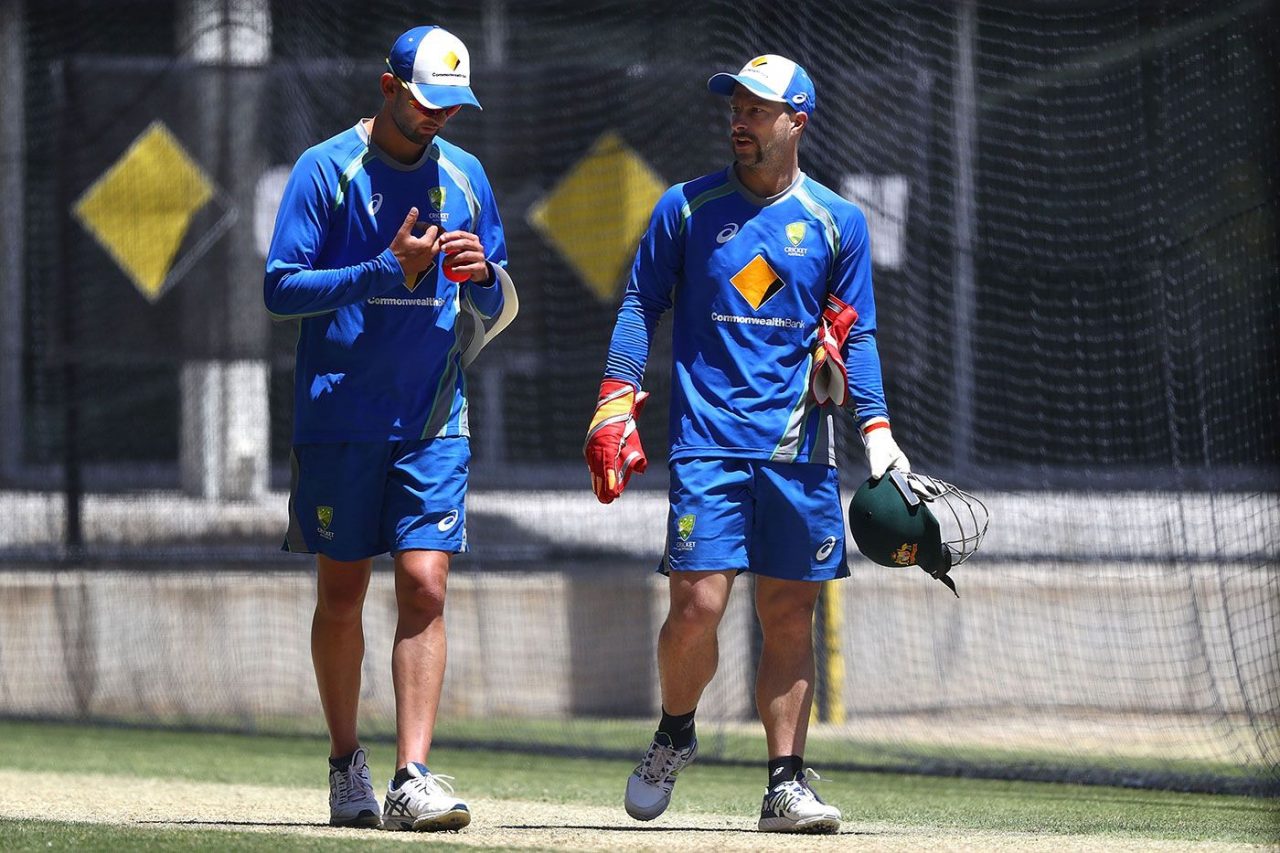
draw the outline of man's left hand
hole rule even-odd
[[[478,283],[487,283],[491,277],[484,248],[478,236],[470,232],[458,230],[442,233],[438,239],[439,257],[443,265],[446,276],[454,281],[470,281]]]
[[[861,431],[869,465],[871,478],[877,480],[890,470],[898,470],[908,474],[911,470],[909,461],[892,436],[888,419],[883,417],[872,418],[862,425]]]

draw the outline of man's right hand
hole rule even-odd
[[[589,428],[584,449],[584,455],[591,474],[593,491],[600,502],[607,504],[619,497],[633,473],[643,473],[647,468],[647,460],[640,442],[636,421],[648,396],[647,392],[638,392],[630,384],[606,378],[601,385],[596,410]]]
[[[390,245],[392,251],[404,272],[406,282],[413,282],[419,274],[431,266],[435,259],[438,249],[436,243],[440,228],[435,225],[428,226],[422,236],[415,236],[414,231],[417,224],[419,211],[417,207],[411,207]]]

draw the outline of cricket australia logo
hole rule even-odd
[[[799,246],[804,240],[807,233],[807,225],[803,222],[797,221],[788,224],[785,228],[785,234],[790,244],[784,247],[785,254],[792,256],[803,256],[807,255],[807,248]]]
[[[917,554],[917,544],[905,543],[890,554],[890,559],[896,564],[902,566],[908,566],[916,564]]]
[[[683,551],[691,551],[696,545],[696,541],[689,541],[694,529],[696,518],[695,514],[684,514],[677,521],[677,533],[680,540],[673,543],[672,550]]]
[[[428,200],[434,212],[428,211],[426,217],[428,220],[441,223],[446,223],[449,218],[449,214],[444,211],[447,198],[447,189],[443,186],[431,187],[428,191]]]
[[[317,506],[316,511],[317,519],[320,525],[317,529],[317,533],[327,540],[333,540],[334,533],[330,528],[333,516],[333,508],[330,506]]]

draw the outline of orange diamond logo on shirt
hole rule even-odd
[[[412,283],[406,278],[404,285],[410,292],[414,292],[418,286],[426,276],[428,271],[435,267],[429,267],[428,270],[419,271],[413,278]]]
[[[754,310],[758,309],[784,287],[785,283],[761,255],[757,255],[729,280]]]

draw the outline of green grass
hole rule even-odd
[[[1175,779],[1200,790],[1253,793],[1267,783],[1266,768],[1253,764],[1125,753],[1125,743],[1113,743],[1114,755],[1074,753],[997,745],[948,743],[942,750],[938,743],[864,741],[850,737],[838,729],[820,726],[810,731],[808,757],[816,766],[909,772],[932,767],[933,774],[946,773],[942,766],[970,769],[969,776],[984,776],[983,769],[1025,768],[1021,775],[1038,770],[1037,778],[1065,781],[1086,779],[1104,783],[1124,778]],[[653,719],[605,719],[575,718],[567,730],[563,721],[544,719],[502,720],[499,726],[486,717],[443,720],[436,730],[437,742],[501,749],[509,743],[521,750],[546,745],[545,751],[555,751],[569,737],[584,750],[599,755],[628,758],[646,745]],[[764,738],[757,724],[742,726],[708,726],[701,731],[702,756],[728,762],[754,762],[764,752]],[[151,716],[120,722],[145,728],[201,726],[214,731],[239,731],[245,726],[244,719],[221,717],[193,720],[189,716],[168,720]],[[262,718],[253,722],[262,733],[307,736],[324,729],[323,718],[318,717]],[[389,719],[365,724],[364,735],[371,741],[393,739]],[[1272,741],[1280,732],[1267,735]]]
[[[1097,756],[995,746],[947,746],[944,756],[951,764],[973,768],[1053,768],[1066,778],[1099,777],[1103,774],[1135,776],[1179,776],[1191,779],[1212,779],[1228,783],[1254,778],[1261,770],[1256,766],[1215,761],[1132,755]],[[940,755],[938,744],[892,743],[859,741],[832,731],[819,729],[810,733],[807,755],[817,767],[837,765],[864,769],[885,768],[909,770],[939,763]],[[608,752],[620,749],[629,754],[646,746],[653,720],[573,720],[573,739],[591,748]],[[718,728],[701,736],[701,753],[734,762],[753,761],[764,753],[764,738],[757,725],[751,725],[750,732]],[[479,743],[493,742],[493,721],[473,719],[446,721],[437,730],[437,739]],[[564,743],[564,726],[556,721],[530,720],[514,723],[504,720],[504,727],[516,730],[521,742],[553,744]]]
[[[849,822],[986,832],[1067,833],[1107,837],[1267,844],[1280,841],[1280,803],[1274,800],[1073,785],[831,771],[819,790],[842,809]],[[312,738],[204,734],[51,724],[0,722],[0,768],[44,772],[85,772],[230,783],[313,788],[324,797],[327,742]],[[471,796],[619,807],[619,822],[625,822],[620,806],[621,789],[634,761],[566,758],[440,747],[432,755],[433,768],[457,776],[460,790]],[[41,840],[55,832],[58,845],[89,849],[190,849],[210,840],[208,832],[67,825],[11,820],[0,824],[5,849],[48,849]],[[751,817],[763,789],[764,770],[704,764],[695,766],[683,777],[675,810]],[[220,849],[258,849],[278,843],[258,834],[219,831],[212,836]],[[370,762],[376,778],[385,779],[394,756],[390,744],[370,743]],[[330,849],[321,839],[307,839],[308,849]]]
[[[348,853],[353,849],[353,840],[344,837],[324,838],[309,837],[302,841],[295,837],[265,835],[261,833],[218,830],[192,830],[172,828],[146,828],[38,821],[0,819],[0,833],[6,853],[28,853],[70,849],[81,851],[247,851],[287,850],[328,851]],[[378,839],[362,836],[357,844],[360,850],[406,851],[405,840],[397,838]],[[430,840],[431,850],[465,850],[469,853],[504,850],[502,848],[461,845],[434,836]]]

